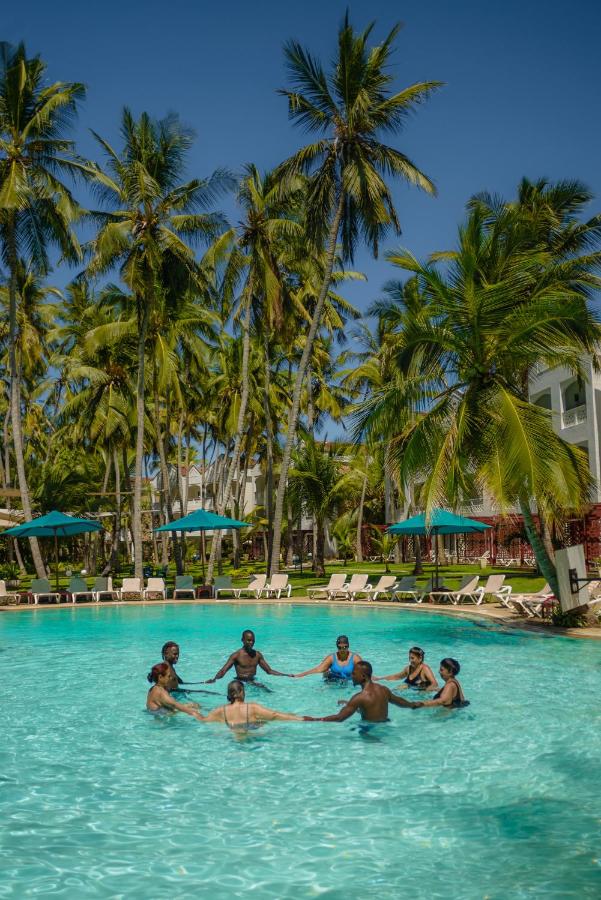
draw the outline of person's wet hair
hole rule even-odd
[[[167,641],[163,646],[161,651],[163,659],[165,655],[165,654],[170,648],[174,647],[178,649],[179,651],[179,646],[176,642],[172,641]]]
[[[445,668],[452,673],[452,676],[456,676],[460,671],[460,663],[456,659],[452,658],[445,658],[441,661],[440,666]]]
[[[345,644],[350,646],[350,642],[348,636],[344,635],[339,635],[336,639],[336,645],[338,645],[341,643],[345,643]]]
[[[425,657],[425,652],[421,647],[415,646],[410,648],[409,653],[417,656],[422,662]]]
[[[370,679],[373,673],[373,667],[368,661],[364,660],[360,660],[356,665],[357,668],[361,668]]]
[[[242,632],[241,638],[243,642],[244,640],[246,635],[250,635],[254,638],[255,637],[254,633],[251,629],[247,629]]]
[[[168,673],[170,668],[166,662],[162,662],[154,665],[151,670],[148,674],[147,677],[148,682],[156,684],[160,676]]]
[[[237,697],[244,697],[245,693],[245,688],[243,683],[238,679],[234,679],[228,684],[227,693],[228,699],[230,696]]]

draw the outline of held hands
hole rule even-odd
[[[338,700],[337,703],[340,706],[346,706],[348,702],[347,700]]]
[[[211,684],[215,683],[216,679],[217,678],[213,678],[206,680],[203,682],[199,682],[202,683],[207,684]]]

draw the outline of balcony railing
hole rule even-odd
[[[587,412],[586,405],[582,404],[571,409],[564,411],[562,417],[562,427],[565,428],[572,427],[586,422],[587,418]]]

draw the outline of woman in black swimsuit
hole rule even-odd
[[[435,675],[430,668],[424,661],[425,653],[420,647],[414,646],[409,651],[409,663],[401,672],[391,675],[372,679],[376,681],[382,680],[391,681],[403,680],[407,687],[416,688],[422,690],[435,690],[438,686]]]
[[[430,706],[443,706],[449,708],[457,708],[464,707],[469,705],[469,701],[465,700],[462,688],[456,677],[460,670],[460,664],[456,659],[450,658],[446,658],[441,661],[439,671],[441,676],[445,683],[442,689],[438,691],[433,699],[422,702],[416,703],[416,708]]]
[[[256,703],[248,703],[245,699],[245,685],[237,679],[229,683],[227,693],[228,703],[215,709],[200,720],[204,722],[216,722],[225,724],[231,729],[244,729],[261,724],[267,721],[279,720],[288,721],[302,721],[302,717],[296,715],[273,710]]]

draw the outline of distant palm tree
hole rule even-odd
[[[400,28],[395,26],[381,44],[368,49],[367,45],[373,26],[360,33],[355,33],[347,14],[339,32],[337,58],[331,72],[327,75],[320,63],[296,41],[287,42],[284,50],[294,89],[280,92],[288,99],[290,117],[307,130],[321,134],[320,139],[300,150],[278,168],[282,178],[293,178],[308,173],[307,216],[308,233],[315,244],[326,249],[322,281],[296,376],[278,485],[271,572],[278,570],[287,475],[299,419],[301,396],[307,368],[321,321],[324,304],[330,285],[338,240],[341,235],[343,257],[351,259],[359,239],[363,238],[375,255],[382,239],[390,228],[398,232],[400,227],[390,192],[385,180],[389,176],[400,177],[431,193],[435,191],[432,183],[403,153],[379,141],[380,134],[398,132],[409,114],[439,86],[438,82],[419,83],[394,94],[388,93],[393,78],[388,71],[393,42]]]
[[[293,507],[302,508],[315,520],[317,529],[316,556],[314,570],[317,576],[325,576],[325,530],[327,521],[333,518],[343,498],[343,491],[348,476],[343,475],[337,454],[307,435],[300,447],[294,454],[289,486],[290,501]]]
[[[111,208],[109,212],[95,214],[100,227],[90,246],[91,254],[88,270],[91,275],[101,275],[118,265],[122,280],[135,297],[137,324],[136,443],[133,515],[133,529],[136,577],[142,577],[142,479],[144,451],[146,342],[150,315],[156,301],[158,285],[179,275],[182,283],[193,283],[202,291],[205,281],[191,245],[203,239],[213,239],[226,227],[222,215],[206,211],[220,191],[230,184],[229,176],[219,171],[208,179],[183,181],[186,159],[194,137],[173,115],[157,121],[144,112],[137,121],[128,109],[124,109],[121,122],[122,150],[118,154],[101,136],[95,135],[106,156],[106,169],[90,164],[87,169],[102,200]]]
[[[4,42],[0,46],[0,244],[3,261],[9,273],[9,330],[10,407],[13,443],[19,487],[25,519],[31,519],[32,511],[24,455],[18,363],[18,270],[21,257],[40,274],[49,271],[48,244],[57,245],[65,259],[74,260],[80,258],[80,249],[71,227],[80,214],[80,208],[61,179],[64,174],[72,174],[76,169],[73,144],[63,136],[76,113],[78,104],[85,96],[84,86],[78,83],[57,82],[50,85],[45,84],[46,65],[39,57],[28,58],[23,43],[13,48]],[[46,575],[37,541],[34,537],[30,542],[37,576],[42,578]]]

